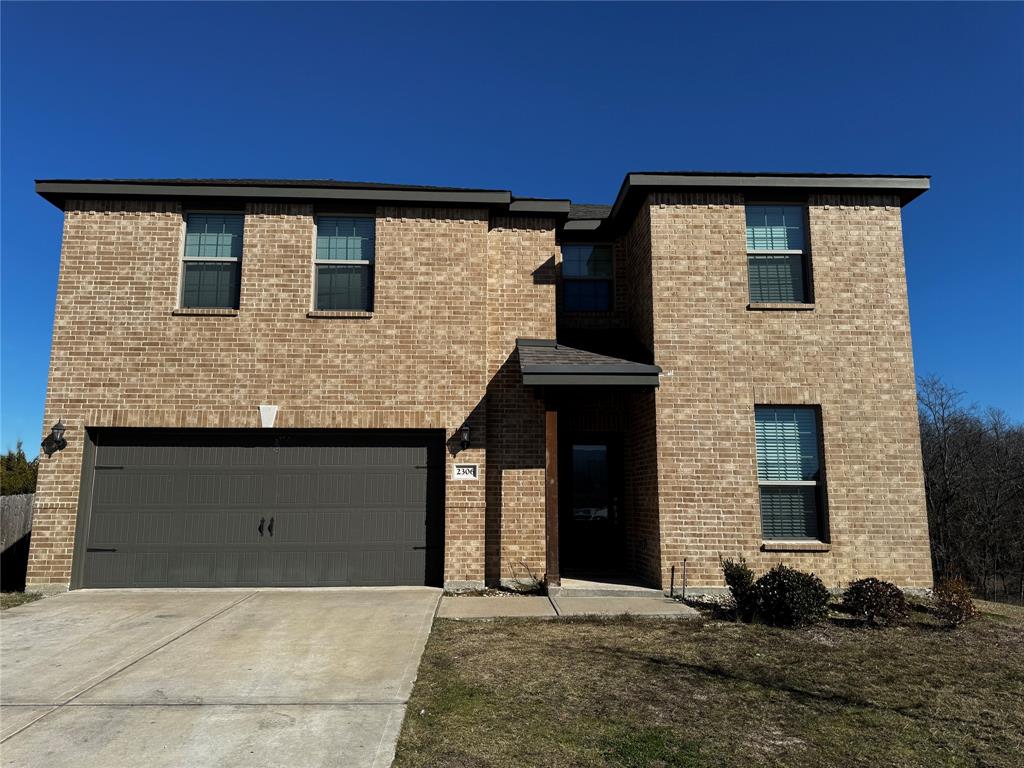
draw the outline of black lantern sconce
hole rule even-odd
[[[47,457],[58,451],[63,450],[68,445],[64,435],[66,428],[61,419],[52,427],[51,432],[41,443],[42,450]]]
[[[470,428],[468,424],[464,424],[460,430],[460,445],[462,450],[465,450],[469,448],[471,444],[470,438],[471,434]]]

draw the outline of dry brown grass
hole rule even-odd
[[[438,620],[428,644],[399,743],[396,766],[938,766],[1019,766],[1024,743],[1024,612],[981,602],[982,617],[957,630],[945,630],[918,609],[907,627],[882,630],[827,624],[797,631],[719,621],[671,621],[642,619],[466,622]]]

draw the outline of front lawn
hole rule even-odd
[[[559,620],[435,621],[400,738],[395,766],[1019,766],[1024,749],[1024,610],[982,604],[983,616],[958,630],[941,629],[929,615],[915,610],[908,628],[876,630],[826,624],[799,631],[711,620]]]

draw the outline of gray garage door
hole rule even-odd
[[[125,430],[94,431],[86,453],[73,583],[77,587],[317,586],[439,584],[442,578],[443,434],[434,432],[254,430]]]

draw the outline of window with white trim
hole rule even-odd
[[[612,249],[610,245],[602,244],[564,244],[562,248],[563,262],[562,267],[563,305],[566,312],[579,312],[610,311],[612,290]]]
[[[763,539],[792,539],[823,540],[823,510],[824,488],[822,468],[819,409],[813,406],[755,406],[757,464]]]
[[[373,311],[373,286],[375,251],[375,218],[371,216],[318,216],[316,226],[314,309],[323,311],[342,310]]]
[[[754,303],[810,303],[808,256],[806,232],[806,208],[800,205],[746,205],[746,241],[748,264],[749,302]]]
[[[183,259],[181,308],[212,308],[239,309],[239,300],[244,220],[244,214],[218,213],[187,213],[186,218],[186,229]]]

